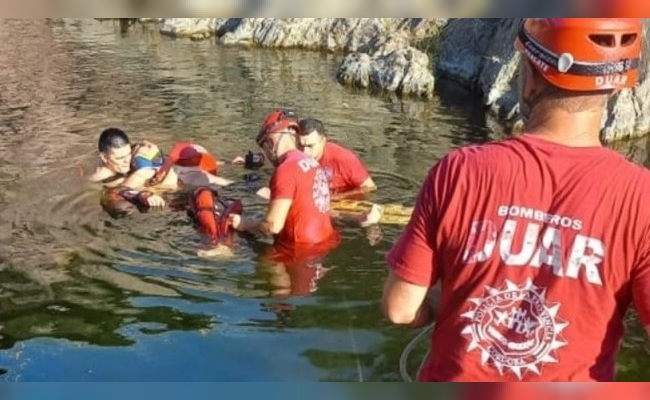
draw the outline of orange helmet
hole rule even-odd
[[[286,110],[276,110],[267,115],[267,116],[264,120],[256,139],[257,144],[261,147],[263,143],[269,135],[276,132],[280,132],[292,129],[297,133],[301,132],[297,116],[294,112]]]
[[[642,22],[640,18],[527,18],[522,21],[515,45],[546,80],[555,86],[564,89],[578,91],[630,88],[636,84],[639,73],[642,33]]]

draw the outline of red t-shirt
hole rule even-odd
[[[366,168],[356,154],[350,150],[330,141],[325,143],[323,154],[319,162],[325,171],[329,180],[330,190],[334,193],[341,193],[359,188],[370,176]]]
[[[285,158],[272,175],[270,183],[271,201],[279,199],[292,199],[292,203],[283,230],[276,236],[276,242],[283,244],[293,244],[318,243],[331,240],[337,236],[332,224],[330,212],[330,195],[325,173],[314,159],[297,150],[288,152]]]
[[[569,148],[528,134],[499,142],[464,148],[450,153],[432,168],[422,188],[411,220],[387,257],[394,274],[416,285],[431,286],[440,278],[442,291],[436,327],[432,335],[432,351],[419,379],[429,381],[565,381],[614,380],[619,342],[623,334],[623,316],[629,305],[634,302],[644,326],[650,325],[650,172],[606,148]]]

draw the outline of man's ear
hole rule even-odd
[[[108,164],[108,159],[107,155],[103,152],[100,152],[99,155],[100,160],[105,164]]]
[[[524,67],[522,83],[523,86],[522,90],[522,94],[527,98],[536,97],[539,91],[543,88],[545,84],[544,79],[537,71],[528,60],[525,60]]]

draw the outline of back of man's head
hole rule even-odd
[[[119,148],[130,144],[129,139],[125,132],[120,129],[116,128],[106,128],[100,135],[98,142],[98,148],[100,152],[105,153],[115,148]]]
[[[642,33],[642,23],[640,18],[527,18],[522,21],[515,43],[516,48],[522,53],[521,85],[532,82],[538,88],[532,96],[531,106],[542,101],[551,102],[569,112],[574,112],[603,105],[611,94],[620,89],[631,88],[636,84],[639,74]]]
[[[312,118],[306,118],[301,120],[300,120],[299,124],[301,129],[300,130],[300,135],[307,135],[315,131],[324,136],[326,135],[326,130],[324,125],[322,121],[318,119]]]

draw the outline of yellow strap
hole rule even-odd
[[[413,211],[413,207],[407,206],[400,204],[391,203],[382,205],[384,211],[380,223],[386,224],[405,225],[407,224]],[[369,212],[374,203],[367,201],[361,201],[345,199],[333,200],[331,203],[332,208],[337,211],[356,214],[361,214]]]

